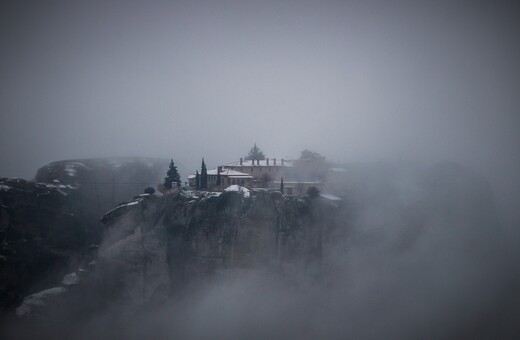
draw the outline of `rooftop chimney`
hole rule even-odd
[[[281,165],[284,166],[284,160],[282,157],[281,161]]]
[[[269,165],[269,158],[266,158],[266,165]]]
[[[274,157],[273,162],[276,167],[276,158],[275,159]]]
[[[242,156],[240,159],[240,166],[242,166],[243,160]]]

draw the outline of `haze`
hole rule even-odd
[[[490,181],[501,224],[496,230],[505,231],[514,259],[519,259],[518,237],[520,190],[520,81],[519,14],[516,4],[502,1],[195,1],[1,1],[0,12],[0,177],[33,178],[38,167],[55,160],[96,157],[139,156],[172,158],[185,169],[197,169],[203,156],[209,168],[239,159],[256,142],[268,157],[297,157],[304,148],[321,153],[331,162],[343,163],[389,161],[456,162],[475,170]]]
[[[229,1],[123,2],[87,1],[4,1],[0,6],[0,106],[2,131],[0,135],[0,176],[32,178],[37,168],[51,161],[74,158],[134,155],[173,158],[186,169],[196,169],[203,155],[210,167],[239,158],[255,141],[269,157],[297,156],[305,147],[323,153],[329,160],[343,162],[385,160],[450,160],[477,168],[491,180],[504,207],[514,211],[520,198],[520,186],[516,176],[520,171],[518,132],[519,85],[518,10],[506,2],[422,1],[379,2]],[[510,217],[508,222],[518,224],[520,220]]]
[[[422,158],[451,159],[459,161],[505,160],[517,150],[518,66],[519,53],[515,34],[518,27],[513,7],[504,4],[452,2],[419,3],[299,2],[129,2],[3,1],[1,12],[1,109],[2,114],[1,155],[0,175],[31,177],[38,166],[50,161],[71,158],[125,155],[173,156],[188,167],[196,167],[203,155],[212,163],[235,160],[255,141],[269,154],[275,156],[296,155],[305,148],[316,150],[336,161],[370,160],[384,158]]]

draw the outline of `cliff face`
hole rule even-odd
[[[99,220],[106,212],[121,202],[129,200],[136,195],[143,192],[146,187],[155,185],[161,181],[168,167],[168,160],[157,158],[139,158],[128,157],[124,158],[103,158],[68,160],[53,162],[38,169],[35,178],[35,182],[48,183],[56,183],[78,187],[76,199],[82,210],[82,216],[90,226],[87,234],[88,242],[98,244],[101,240],[103,227]]]
[[[119,202],[130,199],[141,192],[148,186],[158,183],[168,164],[167,160],[148,158],[109,158],[99,159],[68,160],[51,163],[38,170],[34,181],[4,178],[0,179],[0,278],[0,317],[21,303],[23,297],[40,290],[52,287],[68,272],[91,261],[103,236],[104,227],[100,220],[101,216]]]
[[[118,267],[125,290],[136,302],[149,300],[157,292],[174,296],[207,280],[220,270],[235,268],[265,268],[271,270],[298,270],[314,275],[319,271],[323,243],[334,228],[334,207],[318,199],[282,197],[280,193],[257,192],[250,198],[245,198],[239,193],[231,192],[219,194],[203,192],[181,192],[161,197],[150,196],[119,207],[106,214],[103,219],[109,231],[105,243],[100,247],[98,263]]]
[[[0,275],[2,279],[0,283],[0,308],[2,312],[11,308],[20,303],[22,296],[26,295],[32,291],[36,291],[53,285],[57,278],[62,276],[75,256],[81,251],[87,228],[80,217],[80,209],[75,202],[77,192],[73,187],[66,185],[38,184],[20,179],[0,179]]]

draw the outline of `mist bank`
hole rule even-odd
[[[518,305],[515,262],[504,241],[489,184],[482,176],[457,164],[444,163],[431,166],[381,163],[377,164],[351,164],[345,167],[345,177],[335,187],[343,199],[341,207],[325,213],[312,207],[312,201],[289,201],[283,197],[260,194],[247,199],[237,194],[181,193],[159,197],[142,198],[119,207],[107,214],[105,220],[110,231],[105,237],[95,267],[83,272],[84,281],[63,295],[65,303],[50,313],[43,307],[43,314],[51,325],[43,328],[46,334],[73,336],[81,338],[122,336],[126,338],[156,337],[211,338],[317,338],[378,338],[385,337],[408,338],[488,338],[510,336],[517,330],[515,312]],[[277,226],[284,226],[285,237],[277,238]]]

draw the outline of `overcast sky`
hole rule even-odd
[[[388,160],[456,161],[489,178],[502,225],[518,265],[520,256],[520,11],[513,1],[401,0],[363,1],[264,1],[109,1],[86,0],[42,1],[0,0],[0,176],[32,178],[38,168],[47,163],[65,159],[117,156],[173,157],[180,168],[195,170],[204,156],[209,168],[239,159],[256,142],[268,157],[298,157],[302,149],[310,149],[340,163]],[[380,257],[382,246],[349,248],[349,259],[361,269],[354,275],[348,272],[341,282],[361,283],[344,305],[336,302],[335,290],[320,304],[325,316],[352,315],[357,320],[359,301],[392,301],[401,304],[400,296],[415,297],[387,320],[428,320],[430,308],[413,309],[417,302],[453,298],[454,304],[438,312],[448,318],[462,300],[470,310],[474,299],[460,300],[459,296],[428,288],[459,281],[481,258],[477,248],[474,253],[446,253],[444,246],[458,237],[481,237],[470,228],[453,232],[431,228],[425,234],[434,241],[400,257]],[[251,281],[245,278],[244,291],[237,299],[235,287],[218,293],[239,307],[238,320],[248,320],[247,308],[259,301],[260,310],[272,303],[287,316],[294,317],[292,306],[306,306],[320,299],[298,297],[289,303],[275,294],[260,295]],[[200,308],[201,321],[208,323],[207,309],[217,318],[228,315],[219,300],[203,301],[190,301],[189,311]],[[375,211],[393,236],[403,226],[390,224],[382,211]],[[468,276],[479,286],[495,281],[494,277]],[[373,316],[370,303],[362,304],[361,315]],[[465,270],[445,269],[442,261],[451,261]],[[376,254],[378,261],[371,263],[365,252]],[[388,237],[383,229],[377,229],[378,239]],[[387,313],[379,304],[375,314]],[[429,263],[440,264],[432,272]],[[456,285],[446,291],[458,293]],[[407,281],[417,273],[418,280]],[[427,311],[426,317],[414,311]],[[418,265],[407,271],[409,263]],[[402,327],[397,321],[391,329]],[[399,288],[396,296],[392,284]]]
[[[520,172],[518,139],[520,96],[518,32],[518,10],[505,2],[449,1],[293,1],[81,1],[2,1],[0,8],[0,156],[0,176],[32,177],[39,166],[60,159],[126,155],[172,157],[189,169],[198,167],[202,155],[210,166],[239,159],[256,141],[268,157],[297,156],[305,147],[321,153],[331,160],[344,162],[389,159],[453,160],[479,168],[503,178]]]

